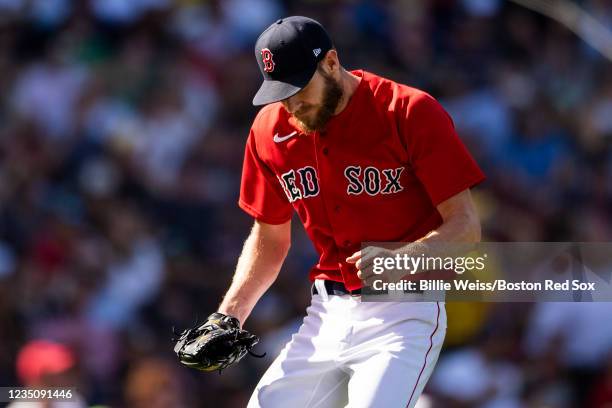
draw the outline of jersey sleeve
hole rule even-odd
[[[399,127],[409,155],[411,165],[417,177],[424,186],[433,204],[437,205],[466,189],[471,187],[483,181],[485,176],[456,133],[452,120],[448,114],[434,98],[424,92],[411,97],[409,102],[401,114]]]
[[[265,223],[272,224],[283,224],[291,219],[293,209],[280,185],[278,180],[272,170],[262,161],[257,152],[253,130],[251,130],[246,145],[242,173],[240,196],[238,203],[240,208],[256,219]]]

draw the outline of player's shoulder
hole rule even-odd
[[[269,128],[272,128],[278,123],[284,119],[284,110],[280,102],[276,102],[264,106],[260,109],[255,118],[253,122],[253,128],[259,131],[263,131]]]
[[[256,116],[252,124],[249,138],[251,144],[251,148],[256,150],[257,154],[264,160],[273,158],[278,149],[276,148],[280,141],[277,136],[284,140],[298,132],[296,125],[292,123],[291,118],[280,102],[276,102],[262,107]]]
[[[288,122],[288,116],[286,111],[279,102],[266,105],[260,109],[255,118],[252,125],[252,132],[257,140],[267,139],[271,139],[273,134],[278,131],[279,127],[282,128],[284,124]]]
[[[388,106],[391,108],[405,108],[416,105],[427,106],[432,106],[439,105],[436,99],[424,90],[401,83],[396,81],[367,71],[363,71],[363,78],[368,85],[374,98],[377,102]]]

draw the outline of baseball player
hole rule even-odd
[[[238,262],[233,281],[216,313],[210,316],[205,333],[231,332],[241,351],[222,363],[206,365],[214,370],[238,360],[258,339],[240,328],[254,306],[276,278],[291,245],[290,228],[292,213],[296,211],[321,258],[308,274],[312,284],[312,302],[301,326],[260,380],[249,401],[248,408],[304,407],[399,408],[414,407],[437,361],[447,327],[444,302],[361,302],[361,288],[372,275],[372,258],[391,255],[391,250],[374,247],[360,248],[362,241],[397,241],[407,243],[394,253],[420,253],[436,242],[479,242],[481,228],[468,190],[485,177],[456,134],[451,119],[435,99],[424,92],[362,70],[347,71],[341,66],[338,54],[324,28],[312,19],[296,16],[277,20],[260,35],[255,45],[255,55],[264,80],[252,103],[265,106],[257,114],[246,143],[239,206],[256,220]]]

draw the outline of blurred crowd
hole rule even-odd
[[[78,0],[0,0],[0,385],[76,386],[81,406],[144,407],[244,407],[260,375],[300,323],[310,296],[306,275],[317,256],[297,221],[291,252],[278,280],[257,306],[244,327],[263,336],[257,351],[268,351],[265,360],[247,358],[221,375],[204,375],[179,367],[172,352],[172,327],[184,328],[214,312],[230,281],[235,263],[252,222],[237,206],[244,143],[256,111],[250,101],[261,80],[252,50],[258,33],[280,16],[299,14],[319,19],[332,35],[344,67],[364,69],[422,89],[438,98],[454,119],[456,127],[489,178],[474,191],[486,241],[611,241],[612,231],[612,65],[588,45],[554,21],[502,0],[303,0]],[[612,303],[475,304],[448,303],[449,327],[446,345],[421,405],[425,407],[612,407]],[[577,3],[612,30],[612,0],[585,0]]]

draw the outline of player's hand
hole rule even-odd
[[[374,272],[374,258],[395,258],[396,252],[390,249],[373,246],[368,246],[346,258],[346,262],[350,263],[355,265],[358,271],[357,276],[363,281],[365,286],[371,286],[375,280],[382,280],[386,282],[393,282],[395,278],[391,273],[391,271],[385,271],[378,274]]]
[[[203,371],[221,371],[241,360],[247,353],[258,357],[262,357],[251,352],[251,348],[259,342],[259,337],[241,329],[240,322],[234,317],[217,312],[210,315],[205,322],[182,332],[175,345],[174,350],[180,362],[185,366]]]

